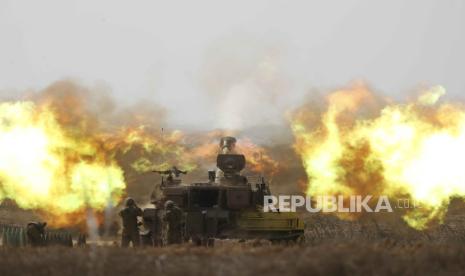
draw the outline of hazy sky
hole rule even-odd
[[[104,83],[111,88],[117,99],[128,104],[143,99],[166,105],[169,111],[169,121],[179,126],[246,127],[259,123],[279,123],[282,112],[294,105],[313,88],[323,90],[342,86],[355,79],[363,79],[384,93],[399,96],[421,85],[442,84],[452,96],[461,96],[465,89],[465,0],[417,0],[265,1],[114,1],[44,1],[0,0],[0,90],[21,92],[27,89],[41,89],[56,80],[71,77],[89,85]]]

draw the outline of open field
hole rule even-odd
[[[0,275],[351,275],[355,274],[364,275],[460,275],[465,269],[465,246],[458,244],[440,245],[436,244],[396,245],[380,242],[378,243],[328,243],[312,246],[254,246],[249,244],[229,246],[221,246],[214,248],[195,248],[188,246],[147,249],[125,249],[114,247],[76,248],[8,249],[0,249]]]
[[[306,242],[298,245],[273,245],[266,241],[217,241],[215,248],[201,248],[190,245],[149,248],[125,249],[114,246],[99,246],[83,248],[73,248],[51,247],[35,249],[31,248],[0,248],[0,275],[230,275],[421,275],[460,275],[465,271],[465,229],[464,216],[448,216],[446,224],[437,226],[426,232],[412,230],[401,223],[382,223],[373,219],[350,222],[327,216],[315,216],[307,217]]]
[[[274,245],[267,241],[251,241],[241,242],[230,240],[216,242],[215,248],[200,248],[190,245],[149,248],[127,249],[119,248],[113,241],[120,237],[107,238],[104,246],[81,248],[48,247],[44,248],[16,248],[0,247],[0,275],[187,275],[354,275],[460,275],[465,271],[465,220],[463,203],[451,205],[444,224],[436,224],[426,231],[417,231],[407,226],[397,215],[376,217],[366,217],[353,221],[341,220],[332,216],[313,214],[302,214],[306,223],[305,242],[298,245]],[[1,209],[1,221],[5,223],[16,223],[21,225],[34,218],[34,214],[18,209]]]

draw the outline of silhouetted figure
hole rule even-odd
[[[40,223],[42,222],[31,222],[27,224],[27,228],[26,232],[28,244],[29,244],[34,247],[43,246],[45,245],[45,227],[47,224],[46,222]]]
[[[122,240],[121,247],[128,247],[131,241],[134,247],[139,246],[140,242],[139,228],[138,217],[142,216],[142,210],[137,206],[135,202],[131,197],[126,200],[126,207],[122,210],[121,210],[119,214],[122,218],[123,226],[122,236]]]
[[[165,212],[164,221],[168,224],[167,239],[167,244],[177,244],[182,243],[182,229],[183,215],[182,210],[178,207],[176,205],[173,201],[169,200],[165,203]]]

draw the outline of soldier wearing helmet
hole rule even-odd
[[[176,205],[173,201],[169,200],[165,202],[165,213],[164,220],[168,226],[167,233],[167,244],[177,244],[182,243],[182,221],[183,215],[182,210],[178,207]]]
[[[134,247],[139,246],[140,242],[139,230],[138,226],[140,225],[137,218],[142,216],[142,211],[136,204],[133,198],[126,198],[126,207],[120,211],[119,215],[121,216],[123,224],[122,238],[121,247],[128,247],[131,241]]]
[[[175,203],[173,201],[169,200],[167,201],[166,201],[164,206],[165,208],[165,209],[169,210],[173,208],[175,205]]]

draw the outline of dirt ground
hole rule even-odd
[[[463,275],[465,270],[465,217],[461,205],[455,209],[451,208],[443,224],[432,225],[427,231],[418,231],[409,227],[397,216],[368,217],[352,221],[344,220],[325,215],[303,215],[306,223],[305,242],[298,244],[272,244],[268,241],[256,240],[241,242],[234,240],[217,241],[214,248],[196,247],[190,244],[160,248],[119,248],[116,242],[120,238],[114,237],[105,243],[97,243],[105,246],[89,246],[85,248],[48,247],[44,248],[14,248],[0,247],[0,275],[355,275]],[[4,213],[5,224],[17,220],[20,213],[8,211]]]
[[[191,244],[158,248],[130,248],[124,249],[110,243],[105,246],[91,246],[84,248],[49,247],[45,248],[12,248],[0,247],[0,275],[355,275],[462,275],[465,270],[465,237],[464,232],[450,221],[427,232],[410,230],[398,225],[391,229],[388,225],[372,221],[362,222],[348,222],[325,216],[311,218],[307,220],[306,240],[303,244],[286,245],[257,240],[242,242],[233,240],[217,241],[214,248],[195,247]]]
[[[277,246],[263,245],[259,246],[247,244],[212,248],[196,248],[189,246],[183,246],[149,249],[124,249],[116,247],[74,248],[8,249],[4,248],[0,249],[0,275],[197,275],[364,275],[461,275],[465,269],[465,249],[463,245],[455,244],[442,245],[438,244],[395,245],[381,242],[379,243],[328,243],[311,246]]]

